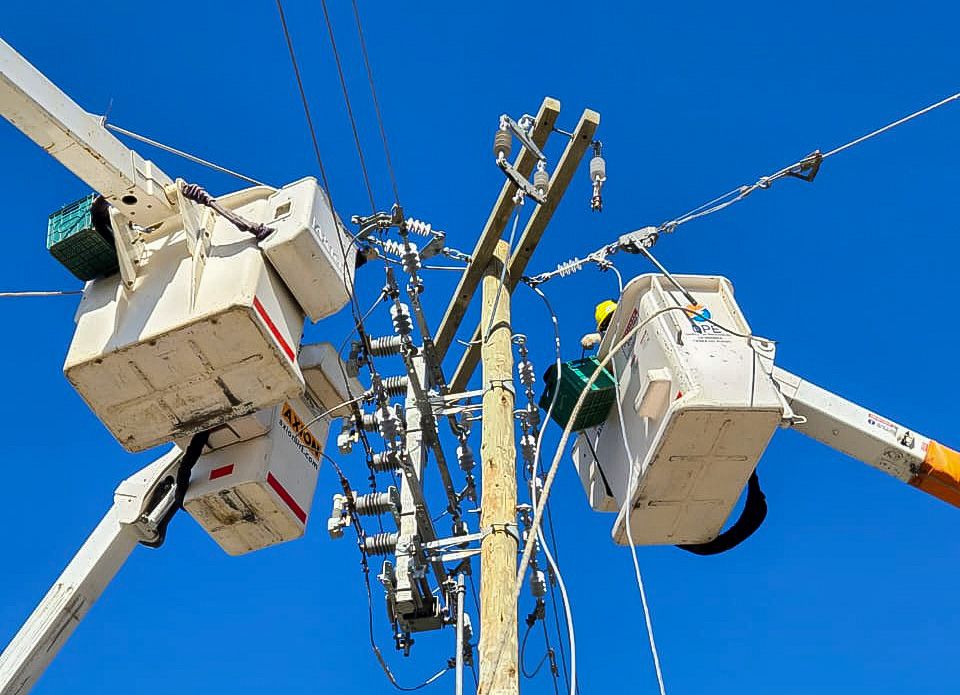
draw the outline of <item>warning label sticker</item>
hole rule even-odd
[[[894,436],[897,434],[897,428],[896,424],[882,417],[868,412],[867,420],[867,424],[871,426],[876,427],[885,431]]]
[[[289,402],[284,402],[281,411],[281,419],[280,423],[284,431],[294,442],[300,450],[315,468],[318,468],[323,445],[307,427],[307,423],[300,417]]]

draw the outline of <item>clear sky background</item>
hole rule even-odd
[[[588,173],[578,173],[529,269],[536,273],[640,226],[659,223],[820,148],[829,149],[958,90],[957,11],[952,3],[841,3],[816,1],[803,3],[544,3],[517,7],[490,3],[360,3],[406,212],[448,231],[449,244],[469,252],[503,181],[490,152],[498,114],[534,112],[545,94],[562,100],[561,127],[572,128],[584,106],[600,110],[609,177],[603,214],[590,213]],[[640,549],[669,694],[951,693],[960,621],[958,510],[792,432],[778,432],[759,466],[771,510],[764,528],[743,546],[718,558],[699,558],[668,547]],[[958,449],[956,267],[960,245],[955,208],[960,105],[952,105],[828,161],[814,184],[789,180],[660,241],[658,255],[675,272],[727,275],[754,331],[779,340],[778,364]],[[36,693],[314,693],[391,691],[366,642],[366,601],[353,540],[330,541],[324,527],[336,478],[324,467],[306,538],[240,558],[227,557],[185,513],[177,517],[162,550],[138,549],[41,681]],[[0,34],[90,112],[102,113],[112,101],[111,121],[278,185],[317,173],[274,3],[208,2],[171,6],[148,2],[10,2],[0,5]],[[77,300],[69,298],[1,300],[5,480],[0,489],[0,642],[8,641],[104,513],[116,484],[151,458],[124,453],[60,374]],[[609,540],[613,516],[590,512],[571,465],[564,463],[553,499],[560,562],[570,591],[578,639],[581,693],[657,692],[628,551]],[[77,288],[79,284],[48,255],[43,246],[47,214],[86,193],[88,188],[8,124],[0,123],[0,182],[5,198],[0,290]],[[344,218],[369,211],[318,1],[286,3],[336,207]],[[348,2],[329,3],[380,206],[392,201]],[[544,287],[559,310],[566,355],[576,357],[579,336],[591,329],[593,304],[616,293],[614,276],[590,269]],[[411,684],[434,672],[453,651],[453,631],[418,637],[410,659],[394,653],[376,584],[377,637],[402,682]],[[521,287],[515,299],[516,329],[529,335],[539,371],[552,360],[552,328],[538,299]],[[138,145],[168,172],[225,193],[243,184]],[[424,296],[436,323],[456,276],[435,272]],[[346,312],[308,329],[307,339],[340,342],[349,326]],[[375,266],[359,272],[366,306],[383,282]],[[641,258],[617,258],[626,277],[649,271]],[[554,692],[545,669],[523,692]],[[528,664],[538,661],[544,647],[538,634],[529,643]],[[348,475],[363,480],[362,460],[345,458]],[[432,690],[452,691],[452,674]],[[375,333],[388,327],[381,315],[371,322]],[[534,603],[525,591],[520,619]]]

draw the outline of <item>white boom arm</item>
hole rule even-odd
[[[167,198],[164,188],[174,182],[153,164],[122,143],[103,126],[100,119],[84,110],[9,45],[0,38],[0,114],[106,199],[126,218],[143,227],[151,227],[174,214],[177,207]]]
[[[791,427],[818,441],[885,472],[951,504],[960,507],[960,454],[937,442],[808,382],[782,369],[773,367],[773,377],[797,418]]]
[[[175,476],[181,457],[181,451],[175,446],[171,451],[126,480],[116,490],[113,505],[0,656],[0,695],[22,695],[31,689],[94,603],[99,597],[140,541],[151,542],[158,540],[161,521],[173,507],[176,493]]]

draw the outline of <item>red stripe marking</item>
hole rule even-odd
[[[254,296],[253,305],[255,309],[261,317],[285,353],[291,361],[297,361],[293,350],[284,338],[275,324],[268,314],[258,298]]]
[[[307,516],[303,510],[296,502],[290,494],[279,482],[273,475],[271,471],[267,473],[267,482],[293,512],[300,521],[305,524]]]
[[[219,478],[227,476],[233,473],[234,469],[234,464],[229,464],[211,470],[209,477],[210,480],[215,480]]]

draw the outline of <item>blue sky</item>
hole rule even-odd
[[[829,148],[957,91],[956,8],[949,3],[556,3],[520,9],[477,3],[360,3],[406,212],[447,230],[449,243],[469,252],[503,180],[489,152],[498,114],[534,111],[545,94],[562,100],[561,127],[572,128],[584,106],[600,110],[608,173],[603,214],[590,214],[586,170],[577,175],[529,269],[538,272],[635,228],[663,221],[819,148]],[[948,672],[960,623],[960,596],[951,586],[958,569],[960,511],[791,432],[778,432],[759,467],[771,510],[764,528],[741,548],[717,558],[696,558],[670,548],[640,548],[669,693],[955,693]],[[960,250],[954,211],[960,106],[953,105],[827,161],[814,184],[787,180],[720,214],[692,223],[658,244],[659,257],[674,272],[727,275],[755,332],[778,339],[780,365],[957,449],[955,260]],[[34,691],[40,693],[146,692],[172,687],[182,693],[389,691],[366,642],[366,602],[353,543],[329,541],[322,525],[337,481],[324,467],[307,537],[238,559],[225,556],[186,514],[175,519],[165,548],[137,551]],[[171,11],[152,3],[8,3],[0,7],[0,33],[88,110],[102,113],[112,101],[111,121],[279,185],[317,172],[273,3],[206,2]],[[115,485],[149,459],[124,453],[84,405],[59,372],[72,332],[74,298],[4,300],[3,370],[6,483],[1,489],[0,643],[11,636],[107,509]],[[608,539],[613,516],[590,512],[571,466],[563,465],[553,500],[560,563],[570,591],[579,642],[580,684],[583,692],[656,692],[629,554]],[[88,189],[7,123],[0,125],[6,235],[0,270],[0,289],[68,289],[78,285],[43,249],[46,216]],[[344,218],[368,209],[319,2],[286,3],[337,209]],[[348,2],[330,7],[379,203],[392,200]],[[558,308],[567,355],[591,325],[593,304],[617,291],[613,277],[588,270],[544,287]],[[451,631],[419,637],[410,659],[394,654],[377,592],[377,638],[405,684],[431,673],[453,652]],[[537,298],[520,288],[514,304],[541,370],[552,357],[550,323]],[[234,181],[142,146],[141,152],[168,171],[222,193],[238,188]],[[338,342],[349,328],[346,313],[309,328],[308,339]],[[425,300],[437,318],[455,277],[431,275]],[[358,275],[364,305],[380,290],[382,275]],[[649,271],[640,258],[617,258],[627,277]],[[547,674],[522,684],[526,693],[554,692]],[[347,473],[362,479],[361,460],[347,457]],[[543,643],[531,637],[530,661],[539,660]],[[533,605],[522,595],[521,618]],[[435,690],[453,689],[449,675]]]

